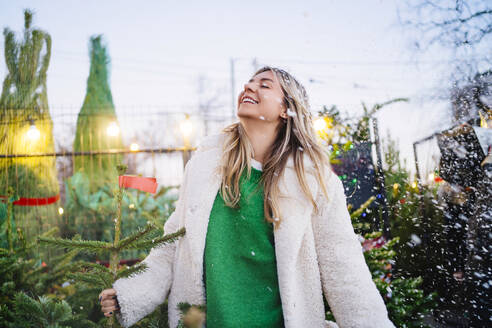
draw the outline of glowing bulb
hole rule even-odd
[[[65,210],[61,207],[59,207],[58,210],[59,215],[63,215],[64,211]]]
[[[118,135],[120,133],[120,129],[117,123],[115,122],[111,122],[108,126],[106,131],[108,136],[109,136],[113,137]]]
[[[35,141],[39,139],[40,137],[40,132],[34,124],[31,124],[30,128],[29,129],[26,134],[27,134],[27,138],[31,140],[31,141]]]
[[[415,180],[412,184],[412,188],[415,188],[413,189],[417,188],[417,183]]]
[[[434,173],[430,173],[428,177],[429,181],[434,181],[435,176]]]
[[[321,117],[314,120],[313,125],[314,129],[318,132],[323,130],[327,128],[327,124],[325,120]]]
[[[184,137],[188,137],[192,134],[193,128],[192,122],[187,118],[188,119],[186,119],[180,123],[180,129]]]
[[[139,145],[136,143],[131,143],[130,148],[131,151],[138,151],[139,149]]]

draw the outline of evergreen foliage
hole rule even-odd
[[[437,294],[431,290],[423,290],[423,282],[422,271],[418,272],[411,276],[407,275],[398,275],[395,268],[398,264],[396,260],[408,261],[407,257],[397,257],[399,251],[403,249],[399,240],[403,237],[405,242],[412,239],[412,235],[420,234],[419,228],[411,227],[401,236],[402,231],[394,227],[399,223],[408,221],[419,212],[419,201],[401,201],[403,195],[418,198],[416,191],[411,185],[408,179],[408,174],[401,165],[397,146],[388,135],[389,143],[385,156],[387,167],[385,176],[387,188],[386,195],[390,204],[390,221],[392,225],[391,231],[396,237],[386,241],[381,245],[377,244],[382,235],[382,231],[372,231],[370,222],[377,222],[381,220],[381,211],[371,209],[370,204],[377,198],[372,196],[359,208],[355,210],[348,208],[354,229],[362,241],[370,242],[369,249],[364,250],[364,257],[377,287],[385,302],[390,320],[398,327],[423,327],[422,318],[437,306],[435,301]],[[371,116],[385,106],[400,101],[408,101],[404,98],[397,98],[381,104],[376,104],[370,109],[363,103],[363,116],[354,118],[346,118],[342,116],[336,106],[329,108],[324,107],[320,114],[328,124],[328,132],[322,131],[321,136],[331,148],[332,163],[337,163],[335,158],[339,153],[350,149],[350,144],[370,141],[369,124]],[[326,320],[335,320],[325,300],[325,306],[328,310]],[[398,205],[406,205],[407,212],[399,211]]]
[[[120,266],[119,262],[121,254],[124,250],[132,249],[145,250],[167,243],[173,242],[185,233],[184,227],[174,233],[164,235],[156,238],[152,238],[154,233],[159,230],[151,223],[127,236],[123,237],[121,232],[122,220],[122,202],[124,195],[124,188],[120,186],[116,194],[116,215],[113,232],[114,238],[111,242],[100,241],[96,240],[78,240],[48,237],[39,237],[40,241],[55,247],[81,251],[94,254],[109,254],[109,267],[104,266],[96,263],[87,262],[79,263],[77,272],[67,275],[79,285],[83,285],[84,295],[93,299],[97,299],[97,294],[104,289],[111,288],[114,281],[118,279],[136,274],[146,269],[145,263],[138,264],[132,267]],[[112,316],[109,320],[105,318],[101,320],[101,324],[107,322],[108,326],[113,326],[118,325]],[[126,170],[126,165],[118,165],[118,174],[123,175]]]
[[[4,28],[4,46],[7,74],[3,82],[2,91],[0,98],[0,154],[4,155],[21,154],[54,153],[53,127],[48,104],[46,79],[51,53],[51,36],[43,30],[32,27],[33,13],[29,10],[25,10],[23,40],[17,41],[15,37],[15,33],[8,28]],[[54,157],[26,157],[22,158],[9,158],[0,160],[0,195],[6,195],[8,187],[13,187],[17,196],[35,198],[56,196],[59,192]],[[42,231],[42,226],[38,227],[28,220],[32,217],[32,210],[23,211],[23,219],[19,224],[30,237],[32,230],[36,232]],[[56,218],[57,205],[53,204],[35,210]],[[29,137],[28,131],[35,129],[40,135]],[[21,213],[21,209],[14,209],[15,212]]]
[[[78,315],[74,315],[70,306],[66,301],[47,297],[48,296],[41,296],[36,300],[21,292],[18,292],[15,297],[15,320],[14,324],[8,327],[20,327],[30,328],[34,327],[45,328],[58,328],[91,327],[97,327],[96,324]]]
[[[89,51],[90,59],[90,72],[87,81],[87,89],[83,105],[78,115],[76,133],[73,148],[75,152],[104,151],[123,148],[121,134],[108,135],[107,130],[110,124],[117,125],[118,124],[109,83],[109,57],[101,35],[90,37]],[[120,154],[102,154],[104,155],[77,156],[74,160],[74,173],[85,173],[90,181],[89,190],[93,193],[105,184],[114,184],[117,175],[116,166],[122,159]]]
[[[33,295],[51,294],[54,296],[59,296],[53,287],[62,283],[67,272],[73,269],[76,264],[73,260],[79,251],[75,250],[51,259],[45,263],[38,253],[32,251],[38,247],[37,242],[29,242],[24,238],[24,234],[20,228],[16,228],[16,233],[12,230],[12,225],[2,224],[2,231],[9,241],[7,244],[8,248],[0,248],[0,327],[19,327],[24,326],[24,323],[16,321],[20,316],[19,312],[27,307],[20,307],[19,301],[24,301],[25,299],[18,295],[21,293],[27,293]],[[4,222],[12,218],[12,202],[15,198],[10,198],[7,204],[6,216],[0,217]],[[58,229],[54,228],[42,235],[45,237],[49,237],[56,233]],[[34,258],[29,254],[37,254]]]
[[[90,182],[86,175],[78,173],[66,181],[66,203],[63,224],[60,228],[62,237],[69,238],[77,234],[81,235],[82,239],[108,242],[112,240],[112,228],[114,224],[115,192],[109,185],[105,185],[95,192],[91,192],[89,187]],[[124,193],[122,200],[122,215],[125,219],[122,223],[122,231],[124,235],[130,234],[150,222],[156,226],[163,227],[165,219],[174,211],[174,203],[177,197],[172,192],[176,187],[161,187],[154,195],[136,190],[129,190]],[[144,256],[144,253],[134,248],[130,248],[122,254],[122,258],[134,258]],[[157,231],[152,232],[153,239],[163,234],[162,227]]]

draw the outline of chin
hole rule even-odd
[[[257,114],[256,114],[250,110],[242,109],[238,109],[237,114],[238,117],[251,118],[252,118],[256,115],[257,117]]]

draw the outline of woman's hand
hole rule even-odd
[[[111,288],[112,289],[106,289],[102,291],[99,295],[99,301],[101,305],[101,309],[105,316],[107,317],[111,317],[115,312],[120,310],[120,308],[117,299],[116,290]]]

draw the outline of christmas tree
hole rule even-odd
[[[51,36],[43,30],[32,27],[33,13],[29,10],[24,10],[24,32],[22,41],[16,41],[15,33],[8,28],[4,28],[4,43],[7,74],[3,82],[2,92],[0,98],[0,155],[19,155],[43,153],[54,153],[54,146],[52,130],[53,126],[49,110],[46,79],[51,53]],[[59,188],[56,174],[55,157],[31,157],[7,158],[0,161],[0,195],[5,196],[9,186],[14,188],[18,196],[41,202],[49,197],[56,200],[59,193]],[[56,204],[24,210],[18,206],[13,210],[19,213],[23,212],[21,226],[29,236],[44,230],[42,223],[36,224],[33,215],[40,217],[42,213],[50,217],[55,217],[58,206]],[[53,225],[45,220],[44,224],[48,226]]]
[[[371,223],[381,221],[381,209],[370,205],[378,198],[372,195],[358,209],[353,210],[350,205],[348,209],[351,214],[353,229],[360,237],[364,251],[364,257],[377,287],[386,304],[390,320],[398,327],[423,327],[422,318],[436,306],[435,300],[436,293],[424,293],[422,288],[423,280],[420,276],[415,277],[395,276],[394,268],[399,249],[400,236],[387,240],[382,235],[382,231],[375,230]],[[401,101],[407,101],[403,98],[397,98],[381,104],[376,104],[370,109],[363,103],[363,115],[354,119],[343,118],[336,106],[324,108],[319,114],[325,122],[326,129],[319,131],[320,136],[326,143],[331,151],[332,164],[339,164],[338,158],[341,153],[349,151],[354,144],[370,141],[369,125],[371,117],[384,106]],[[389,175],[390,188],[384,191],[391,203],[405,204],[404,200],[400,202],[402,195],[402,187],[407,186],[406,190],[411,192],[412,188],[399,162],[398,152],[395,145],[391,143],[391,150],[385,153],[389,171],[398,168],[398,173]],[[390,206],[389,210],[391,219],[395,221],[401,221],[398,207]],[[329,309],[329,305],[325,302],[327,310],[327,320],[335,321],[333,315]]]
[[[185,229],[183,228],[174,233],[165,235],[159,237],[155,235],[158,230],[153,224],[149,224],[125,237],[122,237],[121,231],[122,219],[122,201],[124,194],[124,188],[130,187],[140,189],[146,191],[151,191],[145,186],[152,182],[147,178],[122,176],[126,170],[126,165],[118,165],[117,169],[119,174],[119,188],[116,194],[116,217],[114,223],[114,238],[112,242],[106,242],[94,240],[74,240],[58,238],[50,238],[42,237],[38,239],[43,242],[57,247],[97,254],[109,253],[109,267],[97,263],[87,262],[79,264],[79,272],[67,275],[72,279],[80,284],[84,285],[84,296],[91,296],[95,301],[99,292],[104,289],[111,288],[114,281],[121,278],[136,274],[146,269],[145,263],[141,263],[130,267],[119,265],[120,256],[123,251],[131,249],[136,249],[143,250],[158,246],[165,243],[173,242],[185,233]],[[111,327],[118,326],[112,316],[110,319],[104,318],[100,321]],[[155,186],[152,192],[155,192]]]
[[[123,148],[116,115],[109,83],[109,57],[101,35],[90,37],[90,72],[87,81],[87,89],[83,105],[78,115],[76,131],[73,147],[75,152],[101,152]],[[115,165],[121,161],[121,154],[99,154],[87,156],[77,156],[74,160],[74,175],[85,173],[89,181],[89,192],[96,192],[102,185],[114,183],[117,173]]]
[[[28,296],[24,293],[20,292],[15,295],[15,316],[14,323],[3,327],[29,328],[32,327],[46,327],[69,328],[97,327],[97,325],[79,315],[74,314],[71,307],[66,301],[48,297],[46,296],[40,296],[37,300]]]
[[[3,236],[0,251],[0,327],[32,327],[35,322],[28,323],[28,316],[37,317],[40,321],[43,316],[50,322],[49,314],[45,312],[41,315],[32,309],[38,306],[43,307],[52,305],[50,300],[44,299],[38,302],[28,297],[25,293],[32,295],[41,295],[46,294],[56,298],[57,291],[55,287],[63,282],[66,273],[75,267],[76,263],[72,261],[79,251],[74,250],[45,261],[41,258],[39,252],[34,252],[38,245],[34,242],[28,242],[24,237],[22,229],[16,228],[15,219],[13,215],[13,203],[16,199],[13,189],[10,188],[7,201],[0,204],[0,214],[1,232]],[[48,237],[56,233],[58,229],[54,228],[41,236]],[[30,254],[36,254],[33,258]]]

